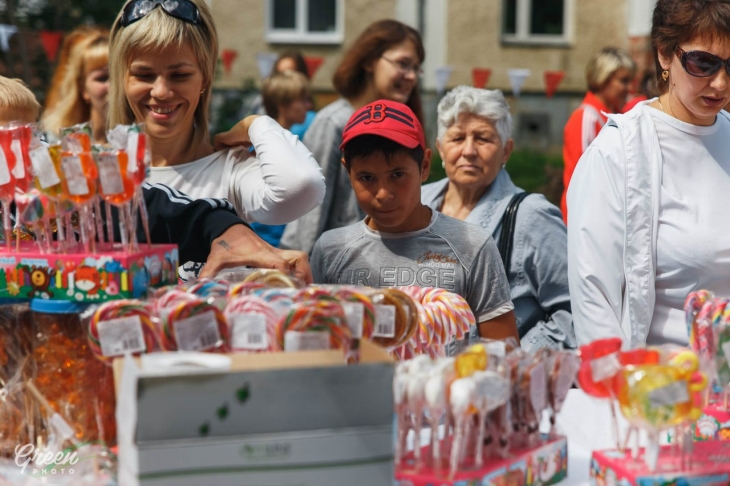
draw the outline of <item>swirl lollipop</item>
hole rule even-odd
[[[228,293],[229,297],[235,297],[241,295],[246,295],[253,294],[255,290],[266,288],[265,284],[258,282],[238,282],[230,285]]]
[[[89,321],[88,334],[90,348],[95,356],[110,367],[115,356],[119,356],[127,352],[131,352],[135,355],[156,350],[160,348],[158,332],[149,309],[137,301],[127,300],[119,300],[102,304],[94,313]]]
[[[344,286],[334,288],[333,294],[343,302],[343,306],[350,304],[362,307],[362,326],[350,326],[353,327],[362,327],[362,338],[369,339],[374,331],[375,319],[375,308],[371,299],[359,287]],[[352,310],[357,311],[360,307],[356,307]]]
[[[276,328],[279,318],[275,309],[268,303],[259,297],[248,295],[241,295],[230,300],[225,309],[224,313],[230,326],[231,346],[234,351],[282,351],[277,347]]]
[[[318,301],[293,305],[291,309],[285,317],[278,322],[276,332],[277,344],[280,349],[285,349],[285,336],[287,332],[293,331],[297,332],[312,331],[325,331],[329,336],[328,344],[330,349],[343,349],[346,353],[350,353],[351,341],[351,335],[342,306],[338,303],[327,301]]]
[[[243,280],[244,283],[253,282],[257,282],[265,284],[267,287],[282,288],[301,288],[303,285],[292,277],[278,270],[270,269],[259,269],[254,271]]]
[[[215,306],[197,298],[194,300],[177,302],[170,307],[165,308],[160,312],[164,316],[163,324],[162,345],[165,350],[206,351],[226,353],[230,350],[229,328],[223,313]]]

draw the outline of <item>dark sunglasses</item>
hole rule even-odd
[[[730,77],[730,59],[725,60],[713,54],[707,52],[695,50],[688,52],[683,51],[679,46],[676,46],[676,54],[680,61],[682,66],[689,75],[696,77],[708,77],[714,75],[724,66],[727,73]]]
[[[157,7],[161,6],[166,13],[176,18],[196,25],[200,25],[200,14],[198,9],[194,4],[187,0],[133,0],[126,4],[123,9],[120,21],[121,26],[125,27],[141,19]]]

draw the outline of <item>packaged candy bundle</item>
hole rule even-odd
[[[578,367],[577,357],[572,352],[543,350],[532,355],[516,349],[508,353],[504,342],[484,341],[470,346],[454,357],[431,358],[423,354],[397,365],[394,381],[394,396],[397,427],[395,455],[396,465],[402,475],[421,474],[436,479],[453,479],[457,472],[482,469],[491,457],[499,460],[501,456],[528,446],[532,447],[540,445],[544,439],[536,429],[543,411],[558,413],[568,391],[575,379]],[[424,418],[430,423],[430,445],[423,448],[415,446],[412,453],[406,452],[406,437],[411,430],[416,438],[420,436]],[[532,443],[524,443],[517,437],[522,431],[532,439]],[[553,428],[551,438],[556,433]]]

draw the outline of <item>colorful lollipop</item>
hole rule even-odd
[[[149,309],[137,301],[119,300],[102,304],[94,313],[89,322],[88,337],[91,350],[98,359],[110,366],[115,356],[119,356],[126,353],[137,354],[154,351],[160,348],[157,328]]]

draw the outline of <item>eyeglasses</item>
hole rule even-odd
[[[387,58],[383,56],[380,57],[385,60],[394,66],[403,74],[407,74],[411,72],[420,77],[423,75],[423,69],[418,65],[411,65],[410,63],[403,61],[395,61]]]
[[[125,27],[141,19],[157,7],[161,6],[166,13],[176,18],[196,25],[200,25],[200,14],[198,8],[191,2],[187,0],[133,0],[125,5],[120,20],[121,26]]]
[[[707,52],[695,50],[688,52],[683,51],[679,46],[676,46],[676,54],[680,61],[682,66],[687,73],[695,77],[708,77],[714,75],[724,66],[727,73],[730,77],[730,59],[725,60],[713,54]]]

